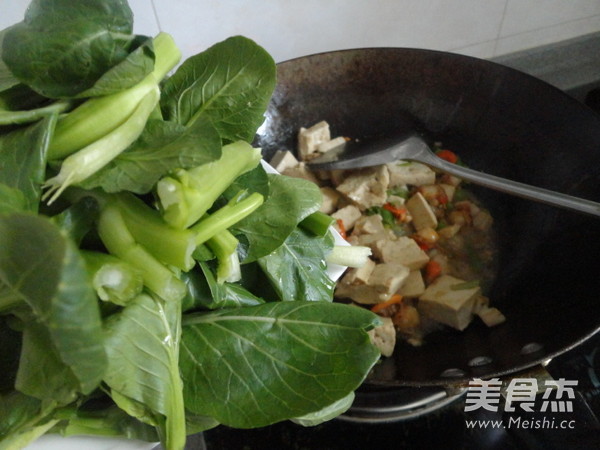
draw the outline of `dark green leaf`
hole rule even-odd
[[[99,216],[100,211],[100,207],[97,200],[91,197],[84,197],[57,215],[53,216],[51,220],[61,228],[73,241],[79,245],[86,235],[92,230]]]
[[[198,262],[199,270],[195,270],[187,274],[186,283],[188,286],[187,309],[199,309],[197,308],[210,309],[227,308],[258,305],[265,302],[239,284],[226,282],[222,283],[218,283],[208,264],[204,262]]]
[[[56,123],[56,115],[51,115],[36,124],[16,129],[9,133],[0,135],[0,183],[11,188],[20,190],[23,194],[25,201],[25,208],[30,211],[37,212],[41,191],[41,185],[44,181],[46,164],[46,156],[49,142]]]
[[[274,88],[276,71],[274,61],[265,50],[249,39],[240,36],[236,36],[214,45],[207,50],[189,58],[183,63],[173,76],[168,79],[164,86],[161,105],[165,118],[187,126],[203,116],[214,123],[224,141],[231,142],[242,140],[250,142],[254,137],[256,131],[264,119],[263,115]]]
[[[73,2],[69,0],[32,0],[23,21],[9,28],[4,37],[2,58],[15,77],[41,94],[51,98],[72,97],[90,88],[110,69],[125,60],[140,42],[132,34],[133,15],[126,1],[119,0],[99,0],[91,2]],[[140,68],[139,80],[146,72],[147,68],[136,55],[136,64],[128,64],[128,70]],[[142,60],[149,56],[142,51]],[[122,80],[130,83],[132,79]],[[126,87],[123,83],[119,90]]]
[[[221,154],[221,140],[219,134],[211,123],[205,120],[199,120],[189,127],[185,127],[174,122],[151,120],[138,140],[129,148],[112,161],[103,169],[83,183],[85,188],[101,187],[108,192],[117,192],[127,190],[137,193],[146,193],[150,191],[158,180],[169,171],[178,168],[188,169],[218,159]]]
[[[107,320],[105,328],[106,344],[109,364],[103,381],[114,391],[144,405],[148,408],[166,417],[166,441],[185,439],[185,423],[181,379],[179,373],[179,354],[181,307],[179,302],[161,300],[143,293],[132,301],[119,313],[112,316]]]
[[[19,80],[12,74],[4,62],[2,56],[3,40],[7,29],[5,29],[0,31],[0,93],[1,93],[19,84]]]
[[[0,213],[23,211],[27,210],[27,201],[24,194],[21,190],[7,186],[6,184],[0,183]]]
[[[297,228],[290,235],[283,244],[271,253],[259,259],[258,263],[281,300],[286,301],[300,300],[313,301],[332,301],[335,284],[328,276],[326,272],[327,264],[325,260],[325,253],[331,249],[331,240],[316,236]]]
[[[270,192],[263,205],[250,215],[231,228],[234,234],[242,233],[248,241],[249,247],[247,255],[243,262],[247,263],[269,254],[282,244],[302,220],[312,213],[318,210],[322,197],[318,187],[310,181],[281,175],[269,174]]]
[[[154,69],[155,55],[153,49],[152,38],[144,36],[135,36],[131,44],[134,49],[127,57],[116,65],[112,67],[99,78],[92,87],[78,94],[77,97],[89,97],[107,95],[114,93],[135,85]]]
[[[43,400],[53,400],[64,406],[77,398],[78,392],[82,390],[81,384],[70,367],[62,362],[60,353],[53,344],[52,336],[45,325],[35,322],[28,322],[23,333],[23,341],[19,369],[17,375],[15,387],[25,394]]]
[[[96,297],[88,281],[84,263],[73,242],[63,236],[58,228],[48,219],[41,216],[14,213],[0,216],[0,286],[0,290],[28,305],[38,322],[45,327],[49,335],[48,342],[59,356],[61,362],[69,368],[78,384],[77,392],[88,393],[97,387],[106,366],[106,358],[103,343],[99,310]],[[32,328],[36,333],[31,342],[34,346],[39,333]]]
[[[358,387],[379,357],[379,352],[371,343],[366,332],[379,322],[377,316],[366,310],[343,304],[324,302],[277,302],[251,307],[239,308],[192,315],[184,319],[181,359],[181,366],[186,407],[194,413],[213,417],[222,424],[239,428],[260,427],[319,410],[346,396]]]
[[[55,404],[51,402],[44,402],[16,391],[11,391],[10,393],[0,394],[0,447],[3,449],[18,449],[23,448],[50,428],[57,422],[52,416],[55,408]]]

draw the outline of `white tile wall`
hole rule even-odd
[[[152,35],[161,30],[172,33],[186,57],[232,35],[241,34],[254,39],[263,46],[279,61],[307,54],[344,48],[378,46],[395,46],[429,48],[488,58],[600,31],[600,0],[302,0],[177,0],[128,0],[135,14],[135,32]],[[20,20],[29,0],[0,0],[0,29]]]

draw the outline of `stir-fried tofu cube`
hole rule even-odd
[[[298,166],[299,162],[294,155],[290,151],[278,150],[270,161],[270,165],[274,167],[277,171],[281,173],[288,169],[292,169]]]
[[[473,226],[478,229],[482,231],[486,231],[491,227],[493,223],[493,219],[491,215],[486,211],[480,210],[477,214],[473,216]]]
[[[438,222],[434,212],[425,198],[421,193],[418,192],[410,198],[406,203],[406,207],[412,217],[414,227],[418,230],[426,228],[431,228],[436,229]]]
[[[391,318],[383,317],[381,319],[383,324],[368,331],[368,333],[372,343],[380,350],[382,355],[387,357],[392,356],[396,341],[396,331]]]
[[[506,318],[497,308],[493,307],[486,307],[488,308],[483,308],[478,311],[477,314],[485,324],[489,327],[495,326],[504,322]]]
[[[406,236],[402,236],[394,240],[382,240],[375,243],[375,247],[372,249],[375,256],[379,258],[384,262],[388,263],[395,262],[406,266],[412,270],[417,270],[425,266],[429,260],[429,256],[418,245],[414,240]]]
[[[326,186],[320,188],[323,200],[319,210],[326,214],[331,214],[337,209],[338,205],[341,195],[334,189],[330,187]]]
[[[331,140],[329,124],[325,121],[322,121],[308,128],[301,127],[298,134],[298,151],[300,159],[304,161],[308,159],[316,152],[319,145],[323,143]]]
[[[320,143],[317,147],[317,151],[320,153],[325,153],[329,151],[339,149],[346,144],[346,139],[343,137],[337,137],[333,139],[325,142]]]
[[[346,274],[336,286],[335,296],[339,298],[349,298],[360,304],[376,304],[385,301],[398,291],[408,276],[411,271],[406,267],[399,264],[376,264],[369,277],[366,284],[351,283],[354,281],[354,275],[351,273]]]
[[[367,284],[370,277],[376,265],[376,264],[372,259],[368,258],[366,263],[362,266],[357,268],[349,268],[344,278],[344,282],[349,284],[356,285],[361,285]]]
[[[281,174],[292,177],[305,179],[314,183],[318,185],[318,180],[314,173],[308,170],[305,163],[302,162],[295,166],[296,167],[291,167],[281,171]]]
[[[347,176],[337,188],[338,191],[342,193],[356,204],[362,211],[373,206],[379,206],[385,203],[387,196],[387,191],[389,183],[389,173],[386,166],[375,166],[377,167],[368,168],[357,171]]]
[[[448,201],[451,202],[453,201],[454,195],[456,191],[456,187],[450,184],[440,183],[442,184],[438,184],[443,191]]]
[[[425,292],[425,284],[420,270],[412,270],[399,290],[398,293],[404,297],[418,297]]]
[[[382,217],[378,214],[371,215],[366,215],[361,217],[356,223],[354,229],[353,234],[357,235],[360,234],[370,234],[370,235],[386,233],[383,223]]]
[[[435,172],[429,167],[423,164],[415,162],[397,161],[386,164],[386,165],[390,173],[390,186],[407,185],[420,186],[435,183]]]
[[[357,206],[351,205],[347,205],[344,207],[339,209],[331,215],[336,221],[341,220],[343,224],[345,231],[348,232],[353,228],[356,222],[361,216],[361,212]],[[338,225],[335,223],[334,227]]]
[[[438,230],[437,231],[439,236],[443,238],[448,239],[456,235],[460,229],[461,225],[457,223],[449,225],[448,225]]]
[[[480,287],[475,287],[458,289],[465,281],[449,275],[442,275],[431,284],[420,297],[418,304],[418,308],[422,315],[429,317],[436,321],[447,325],[462,331],[468,326],[472,319],[475,299],[480,295]]]

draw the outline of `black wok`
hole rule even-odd
[[[525,74],[491,62],[449,53],[414,49],[379,48],[338,51],[291,60],[278,64],[278,85],[268,109],[265,123],[257,135],[255,144],[262,147],[266,160],[278,149],[295,149],[297,129],[327,119],[333,134],[360,138],[393,133],[396,116],[409,114],[427,138],[442,141],[446,147],[455,150],[470,167],[504,177],[596,201],[600,201],[600,116],[554,87]],[[494,285],[488,293],[493,302],[507,317],[506,323],[490,329],[475,320],[464,332],[444,331],[429,335],[424,346],[417,348],[402,344],[398,345],[394,355],[376,366],[366,383],[375,386],[405,386],[450,385],[474,378],[501,377],[539,364],[579,344],[600,328],[600,219],[508,196],[501,193],[472,186],[473,190],[493,215],[500,240],[499,267]]]

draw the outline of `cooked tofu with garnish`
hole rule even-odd
[[[276,170],[281,173],[286,170],[296,168],[299,164],[299,162],[291,151],[278,150],[271,159],[269,163]]]
[[[316,154],[319,145],[330,141],[331,137],[329,124],[325,121],[321,121],[308,128],[300,128],[298,135],[298,146],[299,160],[306,161]]]
[[[323,200],[319,210],[326,214],[333,214],[337,210],[338,206],[341,196],[341,194],[331,187],[328,186],[320,187]]]
[[[475,300],[480,294],[480,286],[467,287],[467,281],[448,275],[442,275],[429,285],[423,294],[419,297],[418,308],[420,313],[437,321],[462,331],[468,326],[473,317],[473,311]]]
[[[382,355],[388,357],[392,355],[396,342],[396,330],[391,318],[382,317],[382,325],[378,326],[373,329],[368,331],[368,333],[372,343],[380,350]]]
[[[373,206],[378,206],[384,204],[387,198],[387,191],[389,183],[389,172],[385,166],[377,166],[377,167],[362,169],[354,172],[345,177],[341,184],[337,186],[337,190],[343,194],[357,205],[361,210],[365,210]]]
[[[410,198],[406,203],[406,207],[412,216],[414,226],[417,231],[426,228],[437,228],[438,222],[437,218],[432,208],[423,195],[419,192],[418,192]]]
[[[497,308],[493,307],[487,307],[481,309],[477,312],[477,316],[484,322],[486,326],[491,327],[498,325],[505,322],[506,318]]]
[[[372,251],[368,261],[363,267],[349,269],[337,284],[334,298],[344,301],[350,301],[374,311],[385,319],[387,325],[378,331],[388,333],[383,338],[373,330],[371,334],[386,345],[393,345],[394,329],[405,342],[416,346],[425,343],[427,334],[443,326],[463,331],[476,315],[489,327],[507,320],[483,293],[480,287],[490,285],[494,275],[494,261],[496,253],[492,216],[463,185],[460,179],[416,162],[399,161],[383,165],[351,170],[317,171],[314,175],[323,195],[322,211],[336,219],[333,226],[343,233],[348,244],[368,247]],[[324,153],[334,151],[349,140],[344,137],[331,138],[328,123],[321,122],[299,132],[298,162],[286,155],[279,155],[279,163],[288,171],[296,171],[296,176],[307,177],[300,169],[304,162]],[[452,162],[458,162],[458,157],[449,150],[438,147],[438,156]],[[386,346],[386,351],[391,355],[392,349]]]
[[[344,207],[339,209],[331,215],[336,221],[340,220],[342,222],[343,226],[345,232],[350,232],[358,220],[362,215],[360,211],[357,206],[351,205],[347,205]],[[333,226],[337,227],[338,223]]]
[[[350,272],[346,274],[338,284],[336,288],[336,296],[343,298],[349,298],[360,304],[369,304],[371,305],[383,302],[387,300],[398,291],[410,273],[410,269],[400,264],[388,264],[383,263],[375,265],[368,278],[367,283],[357,283],[355,276]]]
[[[436,178],[436,174],[431,168],[423,164],[417,162],[398,161],[386,164],[390,174],[390,186],[406,185],[419,186],[435,183]]]
[[[404,265],[413,270],[417,270],[423,268],[430,259],[426,252],[422,250],[414,239],[404,236],[393,240],[388,239],[377,241],[373,249],[373,253],[383,261],[387,263],[396,262]]]
[[[418,297],[425,292],[425,283],[422,274],[420,270],[412,270],[399,290],[398,293],[404,297],[409,298]]]

